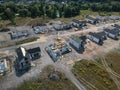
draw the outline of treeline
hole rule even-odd
[[[41,3],[37,4],[33,3],[35,4],[23,5],[18,5],[12,2],[11,2],[7,4],[0,4],[0,12],[1,18],[5,20],[6,19],[10,19],[15,17],[16,15],[20,17],[30,17],[34,18],[38,16],[40,17],[42,16],[46,16],[51,18],[64,17],[72,17],[80,14],[80,12],[79,5],[73,4],[62,4],[58,3],[54,4],[49,4]]]
[[[72,0],[74,1],[78,1],[91,2],[107,2],[116,1],[120,1],[120,0]]]
[[[13,22],[15,17],[19,16],[20,17],[30,17],[34,18],[38,16],[41,17],[47,17],[45,16],[52,18],[62,17],[69,18],[67,17],[72,17],[76,16],[80,14],[80,10],[89,10],[87,9],[94,11],[100,11],[104,12],[102,11],[110,12],[114,11],[116,12],[120,12],[120,2],[116,2],[102,3],[104,2],[96,3],[97,2],[93,3],[82,3],[84,2],[80,3],[76,2],[60,3],[51,4],[45,3],[34,3],[26,5],[24,4],[25,5],[17,4],[13,3],[15,2],[10,2],[6,4],[0,4],[0,15],[1,19],[6,20],[11,20]]]
[[[109,12],[120,12],[120,2],[111,2],[107,3],[101,2],[103,3],[99,2],[101,3],[89,3],[81,4],[81,9],[91,9],[93,11],[97,11],[98,12],[99,11],[104,12],[102,11]]]
[[[116,12],[120,12],[120,3],[116,2],[112,2],[114,3],[95,3],[91,5],[91,9],[94,11],[103,11],[112,12],[112,11]]]
[[[67,2],[65,1],[70,2],[72,1],[77,2],[88,2],[92,3],[97,2],[107,2],[116,1],[120,1],[120,0],[53,0],[51,1],[62,2]],[[41,1],[43,0],[39,0]]]

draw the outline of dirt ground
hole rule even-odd
[[[82,54],[77,53],[72,47],[72,52],[69,53],[65,55],[63,55],[63,57],[61,61],[65,63],[66,63],[72,60],[73,61],[78,61],[82,59],[86,59],[90,60],[91,59],[95,59],[102,56],[103,55],[115,48],[116,48],[120,47],[120,40],[117,41],[109,38],[106,39],[108,40],[105,40],[103,45],[102,46],[98,45],[95,43],[89,40],[89,44],[88,42],[85,47],[86,47],[84,53]],[[89,25],[89,26],[91,30],[85,31],[81,31],[80,33],[76,33],[75,35],[79,35],[80,36],[82,32],[82,36],[84,34],[85,35],[90,31],[95,32],[99,32],[103,30],[100,26],[100,29],[97,25],[96,27],[92,25]],[[68,43],[69,41],[69,36],[65,36],[63,37]],[[106,27],[108,27],[107,24]]]
[[[39,46],[41,48],[42,52],[42,57],[34,62],[35,66],[36,67],[33,67],[30,71],[26,73],[22,76],[21,77],[17,77],[15,74],[15,71],[14,71],[7,76],[6,79],[2,80],[2,82],[0,82],[0,87],[3,88],[1,87],[5,88],[2,90],[6,90],[8,88],[13,87],[11,86],[14,82],[15,86],[19,85],[21,83],[25,80],[28,80],[32,78],[32,77],[36,77],[42,70],[46,65],[52,64],[52,65],[57,63],[57,62],[55,63],[53,62],[45,50],[44,50],[47,45],[52,44],[57,36],[57,34],[54,35],[50,35],[45,37],[41,37],[40,41],[37,41],[33,43],[30,43],[23,45],[20,46],[32,47],[32,48],[36,46],[36,47]],[[120,40],[118,41],[113,40],[108,38],[104,43],[103,46],[100,46],[90,41],[91,42],[87,44],[87,48],[86,48],[84,53],[82,54],[78,54],[72,47],[72,52],[69,53],[64,55],[63,56],[62,60],[58,60],[58,64],[59,62],[61,63],[60,66],[62,69],[62,64],[65,68],[69,68],[67,66],[68,62],[72,60],[73,62],[78,61],[80,61],[82,59],[90,59],[88,60],[96,58],[108,52],[113,49],[118,47],[120,44]],[[100,27],[94,26],[94,27],[92,26],[88,29],[87,29],[80,31],[76,32],[72,31],[72,32],[67,31],[61,32],[61,33],[60,37],[65,38],[69,41],[69,36],[83,33],[87,33],[91,31],[98,32],[97,28],[103,28],[105,25],[106,27],[112,24],[104,25],[104,23],[102,27],[102,24]],[[13,47],[8,47],[10,48],[1,49],[3,50],[7,49],[6,50],[10,49],[11,50],[16,49]],[[43,42],[45,41],[47,40],[47,42]],[[12,54],[12,51],[11,52]],[[78,85],[79,87],[79,84]],[[4,87],[5,86],[7,87]]]
[[[0,33],[0,41],[6,41],[10,40],[10,35],[7,33]]]

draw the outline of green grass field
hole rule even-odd
[[[34,18],[26,17],[27,18],[17,17],[15,18],[15,22],[17,26],[28,25],[34,25],[38,23],[42,23],[46,22],[50,20],[53,20],[58,21],[58,20],[62,21],[66,23],[68,23],[72,20],[74,19],[83,20],[84,19],[89,15],[93,16],[102,15],[108,16],[109,15],[120,15],[120,13],[118,12],[94,12],[90,10],[81,10],[80,13],[80,15],[74,17],[68,18],[67,18],[62,17],[62,18],[51,19],[47,17],[46,18],[42,17],[37,17],[33,19]],[[10,26],[11,25],[10,21],[4,20],[0,20],[0,27],[3,26]]]
[[[102,68],[97,65],[92,61],[88,60],[82,60],[80,61],[75,63],[74,67],[73,68],[73,72],[74,74],[78,79],[80,82],[82,77],[83,78],[88,82],[95,86],[98,90],[117,90],[117,87],[113,81],[110,77],[108,73],[107,73],[105,69]],[[91,87],[88,86],[86,85],[89,85],[85,83],[84,82],[85,86],[89,87],[88,88],[88,90],[92,90]]]
[[[32,42],[37,41],[38,38],[39,40],[39,37],[30,37],[28,38],[27,38],[20,40],[8,42],[4,42],[0,44],[0,48],[3,48],[13,46],[19,45]]]

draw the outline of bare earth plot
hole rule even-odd
[[[46,67],[43,69],[43,70],[41,75],[39,76],[37,77],[39,78],[29,81],[27,81],[20,86],[19,86],[17,90],[30,90],[28,89],[33,90],[45,90],[43,89],[52,90],[78,90],[73,83],[70,83],[72,82],[68,79],[67,79],[65,75],[57,69],[50,66]],[[50,74],[52,74],[52,73],[58,76],[55,78],[58,80],[54,80],[50,79]]]
[[[0,33],[0,41],[6,41],[10,40],[10,36],[6,33]]]

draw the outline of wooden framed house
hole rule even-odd
[[[18,69],[21,70],[29,69],[31,67],[31,63],[33,59],[34,60],[37,59],[41,57],[41,51],[39,47],[34,48],[30,49],[27,50],[27,49],[23,47],[20,47],[16,50],[18,58],[17,61]]]

